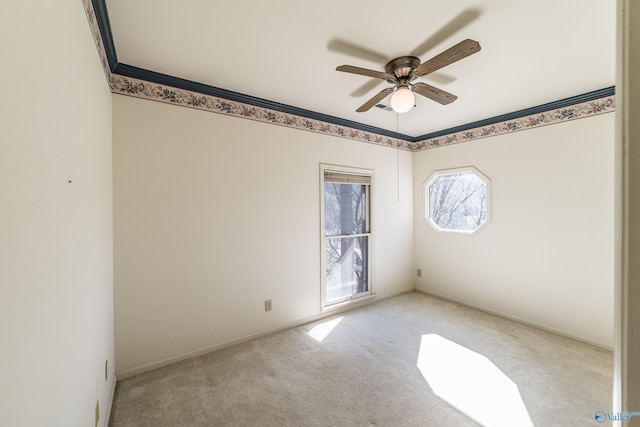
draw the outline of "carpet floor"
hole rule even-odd
[[[454,303],[420,293],[412,292],[312,323],[260,338],[118,382],[110,422],[110,427],[249,426],[583,426],[594,425],[594,413],[599,410],[611,411],[613,355],[608,351]]]

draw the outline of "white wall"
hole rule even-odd
[[[371,145],[134,99],[114,96],[115,185],[118,371],[132,372],[317,315],[320,301],[318,163],[323,162],[376,169],[374,284],[378,296],[389,296],[412,288],[414,266],[424,271],[417,287],[606,346],[612,343],[613,227],[613,114],[413,154]],[[80,2],[9,1],[0,2],[0,48],[4,65],[0,72],[2,89],[0,163],[0,424],[16,426],[46,425],[59,426],[93,425],[95,402],[99,400],[103,426],[114,382],[111,179],[111,99]],[[473,236],[438,234],[423,219],[422,183],[433,170],[473,164],[493,180],[493,222]],[[272,298],[275,310],[264,314],[263,300]],[[104,364],[108,359],[111,369],[105,381]]]
[[[369,144],[122,96],[114,96],[114,178],[115,310],[117,370],[124,377],[249,336],[289,325],[320,313],[320,214],[319,163],[328,163],[375,169],[374,242],[374,289],[378,296],[387,296],[413,289],[412,154]],[[273,311],[264,313],[264,300],[273,300]]]
[[[422,269],[422,277],[416,280],[417,288],[537,325],[607,347],[613,343],[614,226],[614,113],[593,117],[416,153],[414,157],[415,266]],[[434,170],[473,165],[492,180],[492,221],[471,235],[436,232],[424,218],[423,184]]]
[[[112,230],[111,121],[111,97],[81,1],[61,2],[11,0],[0,2],[0,50],[3,64],[0,68],[1,117],[0,154],[0,426],[94,426],[96,400],[100,402],[101,416],[100,425],[104,425],[114,378],[112,369],[106,381],[104,369],[106,359],[113,365]]]

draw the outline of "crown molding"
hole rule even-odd
[[[418,151],[491,137],[569,121],[575,120],[616,111],[614,87],[600,90],[531,108],[469,124],[461,127],[444,130],[433,134],[425,135],[425,139],[416,142],[412,149]]]
[[[147,70],[120,63],[113,69],[113,74],[180,90],[230,101],[263,109],[271,110],[275,113],[282,113],[332,125],[378,135],[388,138],[412,142],[410,136],[368,125],[288,105],[232,91]]]
[[[279,125],[411,151],[419,151],[524,130],[615,111],[615,87],[613,86],[579,95],[416,137],[316,112],[151,71],[118,62],[105,0],[82,0],[101,61],[112,92],[125,95]]]
[[[595,101],[614,96],[615,92],[615,86],[609,87],[556,101],[528,108],[463,125],[431,133],[417,137],[414,142],[428,140],[447,135],[467,131],[476,128],[489,126],[503,122],[508,122],[522,118],[551,111],[570,107],[579,104]]]
[[[92,0],[82,0],[82,2],[89,25],[96,47],[97,52],[108,82],[111,77],[111,73],[112,69],[109,63],[109,56],[106,51],[104,40],[111,44],[113,50],[112,55],[115,59],[115,50],[113,47],[113,41],[111,34],[110,26],[107,19],[107,28],[103,34],[102,30],[97,20],[107,18],[106,9],[104,13],[96,13],[94,3]],[[106,7],[103,0],[100,5]],[[103,36],[104,33],[109,35],[107,36]]]
[[[112,93],[212,112],[238,118],[257,121],[317,133],[410,151],[414,148],[414,144],[406,140],[341,124],[292,113],[287,109],[274,109],[250,103],[244,103],[227,98],[210,95],[195,91],[182,89],[145,80],[124,76],[115,73],[111,75],[110,85]]]

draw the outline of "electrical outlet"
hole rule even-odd
[[[95,412],[95,427],[97,427],[99,423],[100,415],[99,400],[96,401]]]
[[[417,269],[417,277],[422,277],[422,271],[421,269]]]
[[[270,299],[266,300],[265,301],[265,312],[271,311],[272,309],[272,300]]]

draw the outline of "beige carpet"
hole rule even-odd
[[[594,413],[599,410],[610,411],[612,390],[612,353],[601,349],[420,293],[412,292],[311,324],[268,336],[119,382],[111,417],[111,427],[242,426],[516,426],[595,426]]]

